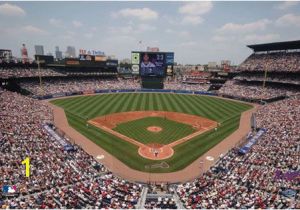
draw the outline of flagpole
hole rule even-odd
[[[140,40],[139,43],[139,51],[142,51],[142,40]]]

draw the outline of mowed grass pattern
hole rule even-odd
[[[83,96],[52,100],[52,103],[65,109],[69,124],[98,145],[132,168],[143,171],[158,172],[171,172],[179,170],[185,167],[189,164],[232,133],[238,128],[239,124],[240,114],[252,107],[247,104],[208,96],[190,95],[162,93],[122,93],[118,94],[114,93],[112,94],[106,94],[90,96]],[[120,139],[93,126],[86,127],[86,121],[93,118],[113,113],[131,111],[140,111],[147,110],[180,112],[188,114],[197,115],[222,123],[217,131],[210,131],[198,136],[183,144],[179,145],[174,148],[175,154],[170,158],[164,161],[170,165],[170,168],[160,169],[145,169],[145,165],[158,163],[162,161],[156,161],[145,159],[138,155],[137,147]]]
[[[192,126],[186,124],[180,123],[173,121],[160,117],[149,117],[140,119],[120,124],[115,128],[113,130],[117,131],[142,143],[147,144],[151,143],[168,144],[172,142],[180,139],[196,131]],[[157,126],[163,129],[159,132],[155,133],[147,130],[147,128],[151,126]]]

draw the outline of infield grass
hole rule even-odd
[[[144,118],[120,124],[115,128],[113,130],[132,138],[144,144],[155,143],[163,144],[165,145],[182,138],[196,131],[192,126],[186,124],[180,123],[160,117],[147,117]],[[163,129],[159,132],[155,133],[147,130],[147,128],[151,126],[157,126]]]
[[[196,159],[236,130],[239,126],[239,122],[241,113],[253,107],[244,103],[207,96],[160,93],[127,93],[117,94],[113,94],[106,94],[90,96],[83,96],[52,100],[51,103],[64,108],[70,125],[98,145],[132,168],[140,171],[164,173],[165,172],[173,172],[184,168]],[[91,119],[101,116],[114,113],[132,111],[142,111],[144,110],[180,112],[204,117],[222,123],[217,131],[212,130],[204,133],[184,143],[174,147],[175,153],[171,158],[164,160],[171,167],[167,168],[146,169],[145,165],[160,163],[162,161],[154,161],[143,158],[138,154],[136,146],[118,138],[96,127],[92,126],[86,127],[86,122]],[[138,135],[132,131],[130,135]]]

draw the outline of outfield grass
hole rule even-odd
[[[240,114],[252,107],[248,104],[206,96],[159,93],[123,93],[121,94],[108,94],[89,96],[82,96],[62,99],[52,100],[52,103],[65,109],[69,124],[88,138],[126,164],[130,167],[141,171],[154,172],[173,172],[184,168],[208,150],[217,144],[237,129],[239,125]],[[158,163],[162,161],[156,161],[145,159],[138,155],[137,147],[97,128],[93,126],[86,127],[86,121],[96,117],[118,112],[137,111],[143,110],[165,111],[180,112],[200,116],[222,123],[217,131],[210,131],[196,137],[185,143],[178,145],[174,148],[175,154],[170,158],[164,161],[170,165],[170,168],[162,169],[145,169],[145,165]]]
[[[140,142],[144,144],[153,143],[157,143],[166,145],[172,142],[180,139],[196,131],[192,126],[186,124],[180,123],[173,121],[160,117],[148,117],[132,121],[119,124],[114,130],[119,132]],[[148,131],[146,128],[150,126],[157,126],[162,128],[162,131],[156,133]]]

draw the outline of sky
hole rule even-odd
[[[162,51],[175,51],[175,62],[183,64],[205,64],[212,61],[231,60],[233,64],[239,64],[253,52],[245,45],[281,41],[300,40],[300,2],[276,1],[252,2],[218,2],[212,1],[194,2],[87,2],[13,2],[0,2],[0,49],[11,49],[14,56],[19,57],[21,45],[25,42],[31,58],[34,54],[34,45],[43,45],[45,53],[54,53],[55,46],[59,46],[61,51],[65,52],[67,46],[75,46],[77,53],[82,49],[98,50],[103,51],[108,55],[114,55],[120,60],[130,57],[131,50],[145,50],[147,46],[158,47]]]

